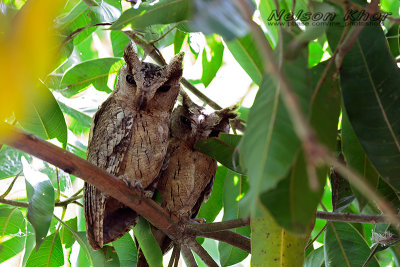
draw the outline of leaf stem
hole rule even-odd
[[[207,223],[190,223],[186,224],[186,228],[191,231],[195,233],[207,233],[214,232],[231,229],[246,226],[250,224],[250,218],[238,218],[240,219],[229,220],[221,222]]]
[[[207,266],[214,267],[218,267],[218,265],[205,249],[194,239],[191,239],[189,242],[190,247],[203,261],[203,262],[207,264]]]
[[[13,179],[11,183],[7,189],[0,197],[0,198],[4,198],[9,194],[13,187],[17,179],[23,171],[22,168],[16,175]]]

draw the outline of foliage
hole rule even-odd
[[[252,94],[246,95],[238,104],[239,120],[233,121],[231,126],[243,125],[247,128],[235,127],[233,132],[198,142],[196,149],[220,161],[211,198],[201,208],[198,216],[212,222],[221,217],[223,221],[251,216],[251,224],[234,230],[238,233],[251,238],[251,265],[259,266],[361,266],[368,261],[368,266],[385,266],[399,261],[397,226],[338,222],[326,222],[316,218],[316,210],[361,214],[380,214],[379,207],[353,183],[351,177],[345,177],[326,163],[313,162],[308,145],[298,132],[300,128],[288,104],[297,105],[311,127],[316,140],[309,140],[313,146],[317,142],[363,177],[363,182],[385,197],[397,211],[400,207],[400,71],[398,66],[400,50],[398,1],[380,0],[380,12],[393,12],[385,21],[365,21],[364,10],[372,10],[375,1],[353,0],[348,3],[352,13],[344,20],[346,12],[340,1],[249,1],[209,0],[172,0],[148,1],[132,6],[129,2],[114,0],[30,1],[2,0],[0,4],[0,93],[0,118],[84,158],[91,119],[97,107],[112,90],[118,70],[124,63],[122,59],[124,47],[130,39],[137,43],[139,54],[160,63],[160,58],[149,52],[154,50],[163,53],[186,51],[186,56],[202,67],[188,90],[199,97],[196,101],[211,104],[200,92],[212,98],[210,89],[230,54],[252,82],[250,86],[256,96],[250,107],[245,105]],[[136,264],[137,250],[131,233],[97,251],[92,251],[86,239],[81,197],[81,180],[29,155],[4,145],[0,148],[0,263],[8,263],[20,256],[22,266],[131,266]],[[221,266],[229,266],[243,261],[249,255],[235,246],[202,238],[203,246]],[[161,265],[162,257],[152,238],[149,224],[142,218],[133,232],[150,262],[157,266]],[[289,98],[279,77],[272,72],[274,62],[268,62],[264,47],[270,47],[285,82],[291,88],[295,100]],[[307,11],[311,14],[336,14],[334,20],[303,16]],[[255,13],[256,31],[246,18],[246,12]],[[289,11],[295,12],[297,21],[292,20]],[[223,92],[228,99],[232,88]],[[257,30],[262,32],[263,41],[257,35]],[[196,256],[199,265],[204,265]]]

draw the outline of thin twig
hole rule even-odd
[[[172,27],[158,38],[155,40],[151,41],[152,46],[153,45],[162,39],[171,32],[178,26],[176,25],[175,25]]]
[[[214,232],[236,228],[246,226],[250,224],[250,218],[240,218],[238,219],[225,221],[221,222],[207,223],[190,223],[186,224],[186,228],[190,231],[192,231],[195,233],[201,233]]]
[[[190,267],[196,267],[198,266],[193,255],[191,251],[187,246],[183,245],[182,245],[181,249],[183,257],[187,266]]]
[[[325,230],[328,224],[327,222],[324,226],[318,233],[306,246],[304,250],[306,251],[317,239]]]
[[[194,239],[191,239],[189,243],[190,247],[203,261],[207,266],[214,267],[218,267],[218,265],[205,249]]]
[[[249,238],[232,231],[226,230],[217,232],[209,233],[199,233],[198,236],[200,236],[214,239],[231,245],[239,248],[248,253],[251,253],[251,243]]]
[[[359,214],[342,213],[332,212],[317,211],[316,217],[319,219],[330,221],[348,222],[357,223],[367,223],[371,224],[388,223],[386,216],[381,215]],[[400,219],[400,216],[397,216],[397,219]]]
[[[23,171],[22,168],[16,175],[13,179],[11,183],[7,189],[0,197],[1,198],[5,198],[11,191],[17,179]]]

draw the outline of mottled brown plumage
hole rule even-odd
[[[215,175],[217,168],[217,162],[210,157],[195,150],[194,149],[195,144],[201,140],[211,137],[218,137],[220,132],[229,133],[229,119],[236,118],[236,113],[233,112],[235,108],[228,108],[217,111],[210,114],[206,114],[204,109],[192,102],[188,96],[182,90],[182,105],[178,106],[172,113],[170,127],[170,139],[168,149],[168,165],[166,169],[161,172],[157,186],[162,196],[162,206],[168,210],[171,215],[177,216],[182,223],[195,218],[203,202],[208,200],[211,193]],[[161,231],[153,229],[153,233],[164,254],[170,248],[172,244],[170,239],[164,235]],[[142,267],[147,265],[142,254],[139,251],[137,267]]]
[[[125,180],[128,184],[141,186],[145,191],[150,196],[164,161],[168,147],[169,123],[172,110],[180,89],[179,83],[182,75],[182,65],[183,53],[174,57],[169,65],[161,67],[153,64],[140,61],[135,51],[135,46],[131,43],[125,48],[124,57],[126,63],[119,72],[115,89],[95,114],[89,140],[87,157],[88,161]],[[91,185],[85,183],[84,199],[85,203],[85,218],[89,243],[93,249],[99,249],[105,244],[113,241],[125,234],[135,223],[138,217],[136,213],[113,198],[109,197]]]

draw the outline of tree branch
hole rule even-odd
[[[177,226],[175,219],[171,219],[168,213],[163,210],[157,203],[143,196],[139,190],[133,190],[127,187],[123,181],[92,164],[69,152],[39,138],[31,134],[26,133],[5,123],[0,123],[0,127],[4,130],[5,135],[0,137],[0,143],[3,143],[37,157],[54,165],[62,169],[66,172],[76,176],[95,186],[95,187],[118,200],[137,212],[159,229],[171,236],[180,236],[183,230]]]
[[[207,266],[214,267],[218,267],[218,265],[214,260],[208,253],[195,239],[191,239],[189,242],[190,247],[203,261]]]
[[[385,223],[389,223],[386,217],[387,216],[381,215],[359,214],[341,213],[330,212],[318,211],[316,215],[317,219],[320,219],[330,221],[350,222],[355,223],[365,223],[374,224]],[[398,219],[400,219],[400,216],[397,216]]]
[[[198,266],[193,255],[191,251],[186,245],[182,245],[181,249],[183,257],[187,266],[190,267],[196,267]]]
[[[239,219],[210,223],[190,223],[186,224],[186,229],[190,231],[193,231],[193,233],[205,233],[214,232],[236,228],[246,226],[250,224],[250,218],[239,218]]]
[[[226,230],[222,231],[209,233],[199,233],[198,236],[200,236],[214,239],[220,241],[224,242],[231,245],[239,248],[248,253],[251,253],[251,243],[249,238],[232,231]]]

